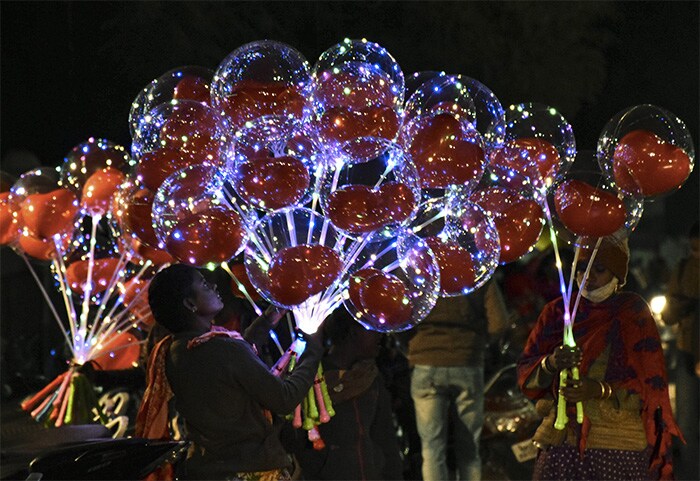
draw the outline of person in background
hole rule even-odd
[[[479,443],[484,415],[484,364],[485,348],[489,334],[496,334],[506,329],[510,324],[510,317],[500,290],[495,281],[491,280],[484,286],[468,295],[448,298],[440,298],[429,315],[411,331],[412,336],[408,342],[408,359],[413,368],[411,379],[411,394],[415,407],[417,428],[421,439],[422,473],[424,481],[450,480],[447,463],[448,421],[449,410],[452,405],[456,408],[458,422],[454,426],[455,442],[454,446],[458,479],[478,480],[481,476],[481,460],[479,454]]]
[[[278,438],[281,425],[274,415],[290,413],[306,394],[312,385],[323,349],[319,334],[306,336],[306,349],[294,371],[284,380],[274,376],[256,354],[253,346],[238,333],[220,329],[212,330],[212,321],[223,305],[219,294],[197,269],[176,263],[160,271],[149,285],[149,303],[156,321],[172,333],[157,345],[151,355],[148,368],[148,385],[137,420],[137,435],[152,438],[167,437],[167,399],[174,395],[174,406],[185,421],[188,439],[193,442],[192,453],[184,464],[186,479],[224,479],[266,480],[290,479],[286,469],[290,461]]]
[[[318,425],[318,429],[325,446],[320,451],[313,448],[303,429],[297,429],[292,433],[294,445],[293,450],[300,465],[305,480],[402,480],[402,465],[396,431],[392,420],[391,399],[376,363],[383,334],[365,329],[341,306],[324,324],[324,334],[330,342],[330,346],[322,362],[325,378],[335,414],[328,423]]]
[[[562,346],[564,322],[562,297],[545,306],[518,362],[518,382],[525,395],[537,402],[537,410],[545,418],[532,439],[540,450],[536,461],[533,480],[567,479],[588,480],[672,479],[671,437],[681,435],[671,413],[664,357],[654,318],[645,300],[636,294],[619,291],[626,281],[629,258],[628,242],[604,239],[597,253],[584,286],[580,284],[592,251],[583,249],[576,271],[576,277],[582,296],[573,326],[576,348]],[[567,400],[568,423],[562,431],[555,428],[557,393]],[[580,380],[568,379],[566,386],[559,386],[559,372],[577,366],[580,370]],[[576,402],[582,402],[585,416],[583,425],[576,423]]]
[[[700,420],[699,408],[700,398],[700,357],[699,353],[700,333],[699,321],[700,313],[700,241],[697,220],[689,231],[690,253],[678,265],[670,277],[666,295],[668,304],[662,313],[663,322],[670,325],[678,325],[676,340],[677,351],[677,361],[675,370],[676,382],[676,417],[687,444],[678,446],[679,457],[676,464],[677,479],[700,480],[699,426]]]

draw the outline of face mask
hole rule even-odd
[[[608,298],[616,291],[618,284],[618,280],[615,276],[611,281],[605,285],[591,291],[585,288],[581,290],[581,295],[585,298],[592,302],[596,303],[600,303]],[[580,287],[580,281],[577,279],[579,285]]]

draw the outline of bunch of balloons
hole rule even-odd
[[[145,295],[149,276],[155,272],[153,261],[138,254],[136,246],[122,237],[116,214],[118,210],[117,195],[126,180],[130,159],[124,148],[103,139],[90,138],[70,151],[59,169],[43,167],[26,172],[2,196],[2,244],[10,244],[25,261],[50,308],[70,350],[68,371],[60,375],[44,389],[21,405],[37,419],[56,426],[96,419],[103,421],[107,419],[97,403],[89,381],[80,372],[80,366],[90,362],[96,369],[113,370],[137,367],[144,332],[154,322]],[[54,305],[29,258],[49,262],[63,305]]]
[[[565,343],[574,343],[571,327],[579,299],[573,300],[573,271],[567,284],[559,255],[559,241],[576,248],[595,248],[605,236],[628,237],[640,220],[644,201],[670,194],[681,186],[695,166],[692,140],[682,121],[659,107],[641,104],[619,113],[602,129],[596,159],[578,158],[573,128],[554,107],[526,102],[504,108],[490,89],[474,78],[440,72],[419,72],[405,78],[397,62],[384,48],[368,40],[345,40],[323,52],[313,66],[292,46],[269,40],[245,44],[231,53],[214,70],[193,66],[175,68],[149,83],[133,101],[129,121],[132,137],[131,156],[100,163],[99,170],[67,159],[60,187],[68,192],[51,200],[60,215],[49,214],[50,222],[17,215],[16,209],[27,204],[18,189],[0,200],[1,238],[29,255],[52,259],[58,272],[64,272],[56,253],[68,251],[75,212],[109,217],[120,258],[143,268],[132,276],[116,274],[108,260],[87,270],[110,277],[141,279],[169,261],[199,266],[220,266],[230,274],[238,292],[253,302],[260,298],[293,311],[298,329],[311,333],[341,304],[365,327],[387,333],[409,329],[426,317],[439,297],[468,294],[488,281],[499,264],[512,263],[531,251],[546,224],[556,252],[561,291],[565,300]],[[94,282],[84,290],[92,297]],[[45,250],[27,250],[35,243]],[[67,281],[61,290],[75,289]]]

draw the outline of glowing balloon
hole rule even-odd
[[[644,104],[631,107],[620,112],[607,123],[599,138],[597,150],[598,163],[603,171],[616,182],[619,188],[629,194],[652,198],[673,192],[683,184],[694,167],[695,154],[693,141],[689,130],[683,122],[672,113],[653,105]]]
[[[214,109],[193,100],[175,100],[169,103],[160,105],[150,112],[141,124],[138,134],[132,144],[132,153],[134,157],[140,160],[143,155],[160,149],[174,150],[191,158],[191,164],[198,164],[207,163],[217,165],[223,165],[225,161],[222,157],[221,148],[231,134],[230,127],[224,118]],[[157,158],[166,154],[154,154]]]
[[[349,273],[347,277],[348,288],[345,297],[345,306],[355,319],[367,328],[381,332],[394,332],[406,330],[416,325],[429,313],[436,301],[439,291],[439,268],[432,252],[422,240],[401,230],[396,238],[385,238],[381,233],[372,235],[356,254],[356,258],[347,269]]]
[[[493,274],[498,264],[501,250],[497,231],[494,220],[478,205],[459,196],[440,199],[431,199],[423,203],[418,215],[411,225],[412,232],[424,239],[434,254],[440,269],[440,293],[442,297],[466,294],[482,286]]]
[[[342,269],[342,259],[339,252],[333,247],[340,246],[339,234],[333,226],[319,214],[303,207],[293,207],[271,212],[259,220],[252,230],[249,241],[246,246],[244,260],[248,277],[255,288],[266,300],[280,306],[290,308],[305,302],[312,296],[335,285]]]
[[[406,132],[404,141],[418,171],[422,189],[443,189],[453,186],[459,186],[469,191],[480,181],[485,168],[485,155],[484,144],[480,134],[472,128],[470,124],[456,116],[449,113],[438,113],[417,119]]]
[[[493,218],[499,237],[501,249],[499,262],[503,264],[513,262],[531,250],[538,240],[544,224],[543,211],[539,204],[532,199],[528,198],[513,190],[501,187],[491,187],[474,192],[469,199],[484,209],[486,213]]]
[[[231,170],[231,177],[236,191],[241,198],[255,208],[266,210],[274,210],[293,205],[303,205],[309,199],[312,174],[316,166],[315,145],[311,139],[306,138],[297,124],[278,116],[262,118],[250,123],[236,135],[235,142],[226,148],[234,153],[234,164]]]
[[[113,197],[119,187],[126,179],[124,174],[115,168],[108,167],[96,171],[88,178],[83,187],[81,202],[82,207],[91,215],[105,215],[109,210],[113,203]]]
[[[212,85],[212,98],[214,106],[221,111],[229,118],[234,129],[242,128],[247,123],[266,116],[279,116],[289,119],[302,119],[308,114],[307,99],[311,80],[308,63],[301,53],[289,45],[280,42],[266,40],[244,44],[227,56],[217,68]]]
[[[201,267],[211,262],[218,263],[229,260],[241,250],[245,240],[245,222],[238,211],[227,207],[222,197],[224,175],[214,167],[203,165],[194,165],[174,174],[167,179],[158,190],[153,205],[152,215],[154,222],[156,235],[172,256],[181,262]]]
[[[321,198],[326,214],[336,227],[352,235],[365,234],[374,231],[383,230],[386,235],[393,235],[399,226],[408,223],[417,211],[419,198],[419,188],[414,167],[400,146],[380,138],[367,137],[353,140],[343,147],[340,152],[347,153],[335,167],[327,171],[321,185]]]
[[[319,293],[333,284],[340,275],[342,266],[342,262],[338,254],[332,248],[322,245],[302,244],[300,245],[287,247],[276,253],[271,262],[268,274],[269,280],[269,293],[275,301],[283,305],[299,305],[315,294]]]
[[[570,124],[553,108],[538,104],[520,104],[510,106],[506,111],[504,122],[493,126],[486,135],[495,138],[503,138],[504,142],[502,148],[491,150],[489,168],[492,174],[496,176],[501,184],[518,191],[533,191],[541,198],[551,187],[561,180],[573,162],[576,154],[575,138]]]
[[[40,238],[50,238],[57,234],[63,235],[72,233],[79,209],[78,201],[74,193],[67,189],[60,188],[49,192],[30,194],[20,203],[20,214],[25,228],[34,235]]]
[[[566,178],[550,195],[547,203],[554,206],[553,217],[553,225],[559,239],[565,243],[585,248],[592,247],[599,237],[617,236],[628,237],[638,224],[643,211],[643,200],[640,195],[630,194],[621,189],[600,171],[571,170]]]
[[[124,147],[105,139],[91,138],[77,145],[66,155],[60,168],[60,180],[61,186],[71,189],[78,195],[84,194],[86,190],[86,184],[90,178],[98,172],[109,168],[110,178],[114,177],[117,171],[125,172],[130,165],[130,159]],[[90,198],[86,203],[90,205]],[[93,178],[93,187],[95,182]]]
[[[312,94],[312,100],[316,114],[313,126],[324,144],[332,147],[341,145],[352,138],[371,136],[392,140],[396,138],[401,123],[400,110],[404,93],[404,79],[400,67],[387,51],[377,44],[372,42],[346,39],[345,41],[330,48],[322,54],[313,69],[313,77],[315,81]]]
[[[132,103],[129,118],[130,131],[132,138],[136,138],[142,121],[148,122],[147,115],[161,105],[169,103],[173,100],[190,100],[210,105],[210,87],[213,71],[207,68],[196,66],[183,66],[168,71],[142,89]]]

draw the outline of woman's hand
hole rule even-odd
[[[285,308],[278,307],[272,304],[270,304],[265,310],[262,315],[265,319],[271,329],[274,329],[277,325],[282,317],[288,312]]]
[[[567,383],[565,387],[560,388],[560,392],[568,402],[580,402],[592,399],[600,399],[602,393],[601,384],[598,382],[586,377],[576,380],[569,377],[566,382]]]
[[[571,347],[562,345],[555,349],[553,353],[548,356],[547,360],[547,364],[557,371],[560,371],[566,369],[570,369],[579,365],[582,359],[582,353],[579,347]]]

